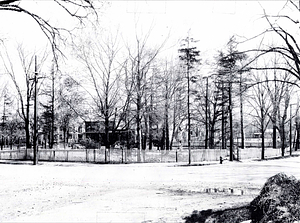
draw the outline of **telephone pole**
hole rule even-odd
[[[51,139],[49,147],[51,148],[49,149],[53,149],[54,143],[54,117],[55,119],[54,115],[54,111],[55,95],[54,97],[55,91],[55,70],[54,65],[53,63],[51,74],[52,72],[52,87],[51,104],[51,135],[50,139]]]
[[[34,156],[33,165],[37,165],[38,163],[38,153],[37,136],[37,81],[38,83],[37,74],[38,76],[37,67],[37,58],[35,55],[35,67],[34,84],[34,127],[33,144],[33,148]]]
[[[206,131],[205,136],[205,149],[208,149],[208,136],[209,132],[208,117],[208,77],[205,77],[206,81],[206,88],[205,103],[205,133]]]

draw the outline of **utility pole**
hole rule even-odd
[[[208,131],[209,133],[208,128],[208,77],[204,77],[206,78],[206,95],[205,110],[205,128],[206,132],[205,137],[205,149],[208,149]]]
[[[189,72],[190,68],[189,59],[187,59],[187,74],[188,84],[187,101],[188,117],[188,144],[189,158],[188,163],[191,164],[191,131],[190,114],[190,79],[189,75],[190,76]],[[189,53],[190,54],[189,50],[187,52],[187,58],[191,58],[190,57]],[[189,39],[188,41],[188,49],[189,49]]]
[[[37,165],[38,163],[38,154],[37,137],[37,80],[38,82],[37,75],[38,75],[37,68],[37,58],[35,55],[35,68],[34,85],[34,127],[33,144],[34,156],[33,165]]]
[[[54,63],[53,65],[51,73],[52,71],[52,87],[51,104],[51,139],[50,146],[49,144],[50,149],[53,149],[54,143],[54,108],[55,98],[54,94],[55,88],[55,78]]]
[[[230,135],[230,161],[233,161],[233,124],[232,107],[232,78],[230,75],[229,92],[229,113]],[[229,74],[231,75],[233,74]]]
[[[244,129],[243,111],[243,103],[242,82],[243,78],[242,80],[242,73],[240,73],[240,79],[239,84],[240,90],[239,95],[240,93],[240,117],[241,133],[241,148],[243,149],[245,148],[245,144]],[[237,144],[238,146],[238,141]]]

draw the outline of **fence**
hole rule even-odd
[[[107,162],[114,163],[134,163],[138,162],[147,163],[151,163],[184,162],[188,162],[189,151],[185,149],[181,150],[141,150],[141,151],[134,149],[129,150],[123,149],[109,149],[109,150],[101,148],[102,149],[39,149],[38,155],[40,161],[55,161],[78,162],[88,162],[103,163]],[[219,161],[220,157],[221,156],[225,157],[227,155],[227,151],[223,150],[214,150],[196,149],[191,151],[191,162],[214,161]],[[19,150],[6,150],[0,151],[0,160],[33,160],[33,149],[21,149]]]
[[[240,160],[251,159],[260,159],[261,157],[261,153],[262,149],[257,147],[253,148],[239,149],[239,158]],[[276,149],[269,147],[270,148],[265,148],[264,153],[265,158],[276,157],[280,157],[281,155],[281,148],[276,148]],[[287,154],[289,154],[289,149],[284,152]]]
[[[39,154],[39,160],[44,161],[55,161],[78,162],[88,162],[103,163],[107,162],[112,163],[134,163],[138,162],[147,163],[156,163],[179,162],[188,162],[189,152],[187,149],[177,150],[145,150],[139,151],[135,149],[130,150],[122,149],[106,149],[102,148],[100,149],[39,149],[38,156]],[[219,161],[220,157],[226,158],[229,154],[228,150],[212,149],[191,149],[191,162],[215,161]],[[4,150],[0,151],[0,160],[33,160],[33,149],[19,149],[17,150]],[[261,148],[247,148],[245,149],[240,149],[234,152],[235,157],[238,156],[240,160],[251,159],[261,159]],[[265,148],[265,157],[277,157],[281,156],[281,149]],[[286,150],[286,154],[290,153]]]

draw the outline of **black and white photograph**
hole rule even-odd
[[[166,1],[150,0],[112,1],[84,0],[0,0],[0,222],[123,223],[300,223],[300,0],[227,1],[223,0]]]

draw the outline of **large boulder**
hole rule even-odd
[[[192,215],[185,217],[186,223],[198,222],[199,223],[238,223],[242,222],[253,223],[300,223],[300,182],[293,176],[289,177],[283,173],[279,173],[267,180],[260,193],[249,205],[233,208],[221,210],[216,210],[194,211]]]
[[[294,176],[288,177],[285,173],[280,173],[268,179],[260,193],[250,204],[251,219],[253,223],[268,223],[291,222],[295,222],[300,220],[300,183]]]
[[[193,214],[184,218],[186,223],[240,223],[246,220],[250,219],[250,215],[249,206],[243,206],[239,207],[236,207],[228,209],[222,210],[210,210],[212,209],[201,211],[194,211]]]

